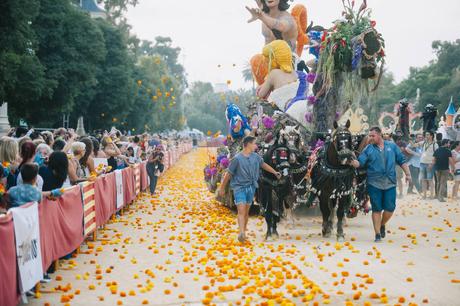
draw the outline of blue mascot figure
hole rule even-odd
[[[242,113],[238,106],[232,103],[228,103],[226,110],[226,116],[229,127],[229,132],[233,140],[241,139],[245,136],[249,135],[251,129],[248,123],[247,119]]]

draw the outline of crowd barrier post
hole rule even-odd
[[[81,192],[84,210],[83,222],[84,226],[84,235],[85,239],[91,235],[93,241],[96,241],[97,235],[96,219],[95,202],[95,192],[94,188],[96,183],[87,181],[87,182],[80,183]]]

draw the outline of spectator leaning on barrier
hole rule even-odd
[[[81,159],[79,161],[82,168],[86,177],[88,177],[96,173],[93,156],[93,143],[91,139],[87,137],[83,137],[79,141],[85,144],[85,153]]]
[[[18,174],[16,182],[16,185],[21,185],[23,184],[23,180],[22,175],[20,171],[21,171],[23,165],[33,163],[35,162],[36,151],[36,147],[34,143],[30,141],[29,141],[22,143],[21,150],[21,158],[22,160],[18,168]],[[37,189],[41,191],[43,185],[43,181],[42,177],[38,175],[35,181]],[[37,166],[39,166],[38,163]]]
[[[69,160],[69,179],[72,185],[74,185],[80,182],[86,181],[85,175],[83,170],[80,164],[80,159],[84,156],[85,152],[85,144],[81,142],[74,142],[71,147],[72,155]]]
[[[140,140],[139,136],[134,136],[133,139],[132,143],[128,146],[128,148],[132,148],[134,152],[134,156],[133,154],[134,159],[134,163],[140,162],[140,158],[142,151],[141,147],[139,145]]]
[[[69,163],[67,155],[63,152],[56,151],[51,154],[46,164],[45,164],[39,168],[39,173],[43,179],[43,191],[50,191],[54,189],[61,188],[65,185],[65,183],[68,178],[68,173]]]
[[[137,162],[137,158],[135,156],[134,148],[132,147],[128,147],[126,151],[126,155],[128,159],[127,160],[128,165],[133,164],[135,164]]]
[[[102,140],[102,144],[103,150],[108,159],[108,166],[112,167],[111,168],[111,172],[117,169],[117,162],[116,157],[120,156],[121,154],[120,150],[118,148],[113,142],[111,137],[109,136],[105,136]]]

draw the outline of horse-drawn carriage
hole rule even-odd
[[[355,9],[354,2],[346,1],[344,19],[336,22],[330,30],[319,26],[306,27],[306,21],[293,15],[298,27],[308,39],[302,41],[312,56],[312,60],[301,60],[302,48],[294,48],[296,54],[292,55],[292,39],[287,43],[282,35],[265,46],[262,53],[253,57],[251,61],[254,77],[260,86],[256,93],[262,101],[254,103],[246,117],[235,105],[229,104],[226,112],[229,129],[228,147],[230,160],[241,146],[243,136],[250,134],[256,137],[259,147],[259,153],[267,164],[282,174],[281,180],[262,170],[256,200],[267,223],[267,238],[277,234],[277,224],[285,213],[300,206],[310,206],[318,202],[323,218],[323,236],[330,236],[332,229],[332,216],[337,209],[337,236],[340,240],[344,237],[342,225],[343,217],[355,217],[359,211],[367,212],[367,201],[365,172],[356,170],[347,163],[363,149],[367,139],[358,134],[353,135],[350,129],[350,122],[344,119],[344,114],[356,114],[368,94],[378,86],[382,68],[377,69],[378,64],[384,63],[383,39],[376,30],[365,0],[359,9]],[[225,196],[219,200],[230,209],[234,207],[231,191],[226,190]],[[294,67],[301,68],[308,73],[295,71]],[[300,11],[297,4],[293,11]],[[368,85],[374,79],[374,87]],[[342,124],[336,123],[339,118]]]

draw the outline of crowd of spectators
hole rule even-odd
[[[150,192],[154,194],[158,176],[162,173],[164,168],[163,163],[164,150],[177,146],[182,139],[176,135],[146,134],[130,136],[116,129],[98,132],[91,135],[77,135],[74,130],[61,128],[51,131],[40,131],[17,128],[10,131],[7,135],[0,138],[0,193],[1,197],[0,212],[4,212],[11,207],[15,207],[34,201],[40,202],[43,197],[59,197],[65,188],[86,181],[93,181],[100,175],[138,163],[147,160],[147,170],[150,180]]]

